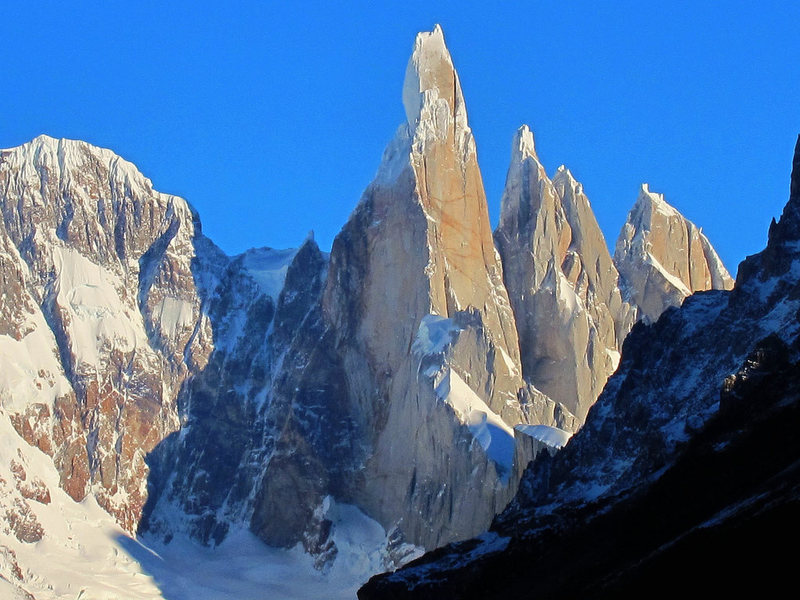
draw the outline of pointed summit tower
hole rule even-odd
[[[306,539],[324,534],[324,528],[308,528],[309,515],[322,514],[318,503],[327,495],[356,505],[381,523],[393,538],[430,548],[475,534],[486,528],[515,492],[520,471],[542,446],[524,434],[515,435],[514,426],[529,421],[530,392],[524,394],[516,329],[491,231],[484,190],[460,85],[440,27],[417,36],[402,90],[406,118],[387,147],[379,171],[333,244],[319,314],[320,329],[307,337],[319,340],[317,347],[287,370],[287,380],[278,383],[282,400],[295,416],[285,466],[278,465],[264,477],[265,491],[258,496],[253,528],[265,539],[278,539],[288,545],[297,540],[279,536],[280,530],[305,531]],[[314,467],[306,490],[291,496],[293,504],[308,504],[284,519],[287,494],[272,493],[283,482],[292,487],[286,472],[305,472]]]
[[[341,331],[353,331],[352,317],[358,318],[362,342],[376,360],[393,365],[404,359],[425,315],[452,318],[461,313],[473,315],[489,348],[491,371],[472,386],[497,413],[507,413],[508,421],[519,422],[516,394],[521,385],[518,339],[499,258],[495,250],[483,184],[459,80],[439,25],[432,32],[418,33],[406,71],[403,94],[407,122],[401,125],[386,151],[378,175],[366,191],[352,218],[335,241],[331,259],[331,278],[326,297],[328,311]],[[362,295],[361,310],[356,313],[341,310],[344,290],[348,299]],[[352,287],[353,274],[363,270],[367,279]],[[387,328],[395,333],[390,341],[385,334]]]
[[[512,144],[512,155],[501,206],[501,215],[495,238],[505,268],[505,280],[519,328],[523,373],[527,380],[582,421],[602,389],[608,377],[617,367],[621,340],[627,332],[630,307],[622,301],[617,286],[618,275],[610,257],[604,238],[581,186],[564,166],[560,167],[551,182],[536,155],[532,133],[526,124],[517,131]]]
[[[638,307],[638,319],[653,323],[669,306],[679,306],[686,297],[697,291],[713,289],[732,289],[734,282],[708,239],[699,228],[664,200],[664,196],[650,191],[648,184],[644,183],[617,240],[614,261],[620,273],[621,286],[630,302]]]

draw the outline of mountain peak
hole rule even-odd
[[[466,127],[467,123],[464,102],[460,84],[449,52],[446,46],[442,29],[437,24],[431,32],[421,32],[417,34],[412,55],[407,66],[403,90],[403,102],[408,122],[414,128],[427,113],[431,118],[439,114],[433,109],[443,103],[447,106],[448,112],[455,119],[457,124]],[[423,110],[427,106],[433,110],[427,111]]]
[[[636,202],[630,211],[616,243],[614,261],[632,303],[638,306],[639,318],[648,323],[655,321],[668,306],[679,306],[686,297],[697,291],[712,289],[732,289],[733,281],[710,242],[697,226],[687,219],[676,209],[665,201],[663,194],[651,191],[648,183],[642,183]]]
[[[554,180],[557,178],[564,178],[574,180],[574,178],[570,170],[566,166],[562,164],[557,169],[556,173],[553,178]]]
[[[644,212],[647,220],[652,220],[652,212],[656,211],[668,217],[676,217],[683,218],[679,211],[665,201],[663,194],[651,191],[648,183],[642,183],[640,189],[638,197],[633,209],[630,212],[628,216],[628,223],[637,214],[641,220],[642,213]],[[647,211],[643,211],[644,207],[650,209]]]
[[[567,188],[571,188],[575,194],[583,194],[583,186],[574,176],[568,168],[564,165],[560,165],[552,180],[554,186],[560,190],[560,194],[563,196]]]
[[[795,240],[800,238],[800,134],[795,147],[792,164],[792,168],[790,182],[790,195],[789,200],[784,209],[779,223],[783,238]]]
[[[798,248],[797,243],[800,239],[800,136],[798,136],[793,157],[790,181],[790,194],[789,199],[783,209],[780,219],[776,222],[774,217],[769,227],[767,248],[758,254],[748,257],[741,263],[737,280],[744,284],[749,279],[755,276],[762,281],[768,277],[783,275],[798,258]]]
[[[512,162],[519,162],[528,158],[532,158],[539,163],[539,160],[535,149],[534,136],[532,132],[527,124],[523,124],[517,131],[514,136],[512,144]]]

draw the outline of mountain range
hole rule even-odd
[[[461,86],[440,27],[416,36],[401,95],[406,116],[384,153],[380,168],[327,253],[310,236],[294,249],[259,248],[230,258],[203,234],[199,216],[185,199],[157,192],[139,169],[110,151],[82,142],[41,136],[19,147],[0,151],[0,429],[0,587],[9,597],[260,598],[269,589],[281,597],[350,596],[367,577],[445,547],[365,587],[364,597],[484,590],[497,571],[521,590],[526,582],[503,571],[540,553],[554,532],[588,535],[579,523],[616,518],[682,465],[704,444],[722,444],[729,428],[752,417],[753,371],[782,390],[793,389],[795,260],[800,190],[795,176],[785,215],[771,227],[768,249],[742,264],[735,284],[701,230],[643,184],[611,255],[582,186],[564,166],[548,177],[527,125],[515,133],[498,226],[493,232]],[[245,559],[245,573],[223,582],[225,567],[206,568],[212,583],[179,559],[191,551],[201,564]],[[258,567],[302,563],[305,575],[276,583],[276,571]],[[89,555],[98,573],[75,575],[75,567]],[[778,401],[758,415],[767,422],[786,407]]]
[[[776,593],[794,584],[790,547],[800,530],[797,425],[800,406],[798,359],[800,324],[800,136],[794,154],[789,200],[779,221],[771,223],[767,248],[741,263],[734,290],[697,293],[650,325],[638,323],[626,339],[619,368],[610,379],[579,433],[555,456],[541,454],[525,471],[518,494],[483,536],[437,550],[394,573],[375,577],[359,593],[359,598],[504,598],[510,594],[539,598],[614,598],[639,596],[644,589],[657,589],[659,596],[705,595],[740,597]]]

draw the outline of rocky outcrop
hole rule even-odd
[[[695,292],[713,289],[732,289],[734,282],[706,237],[697,227],[664,201],[663,195],[651,192],[647,184],[643,184],[636,202],[630,212],[617,240],[614,261],[620,273],[621,285],[627,300],[638,308],[638,318],[648,323],[655,321],[666,308],[680,305],[685,298]]]
[[[582,187],[562,165],[551,182],[535,152],[532,132],[524,125],[517,133],[512,144],[512,157],[502,201],[500,222],[494,236],[503,262],[505,278],[520,335],[523,376],[550,398],[562,404],[581,421],[597,398],[609,375],[616,369],[622,340],[632,324],[632,309],[622,299],[617,285],[619,276],[609,254],[607,246]]]

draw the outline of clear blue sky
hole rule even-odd
[[[0,147],[18,146],[39,134],[82,139],[112,149],[138,165],[160,191],[182,195],[199,209],[206,233],[230,254],[253,246],[296,247],[311,228],[327,250],[377,169],[384,147],[404,118],[401,97],[403,75],[416,32],[441,23],[462,83],[492,215],[496,222],[513,133],[522,122],[533,127],[540,157],[551,173],[563,162],[582,182],[611,246],[644,180],[704,229],[732,272],[743,257],[764,247],[769,219],[778,215],[787,198],[791,155],[800,126],[800,2],[681,2],[620,1],[428,2],[126,2],[6,2],[0,19]]]

